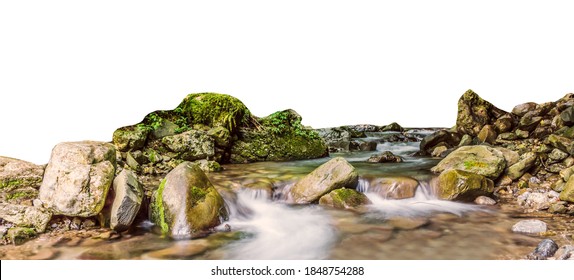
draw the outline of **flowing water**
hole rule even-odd
[[[418,150],[419,142],[382,142],[377,145],[377,151],[331,154],[346,158],[358,171],[360,178],[357,190],[366,194],[372,203],[353,211],[334,209],[317,205],[289,205],[286,193],[295,182],[330,158],[290,162],[272,162],[226,165],[223,172],[212,173],[208,175],[224,198],[230,214],[229,220],[217,228],[217,232],[201,239],[175,241],[163,238],[150,232],[149,221],[142,222],[140,229],[116,240],[81,239],[70,244],[43,237],[25,244],[37,249],[52,246],[50,258],[73,259],[296,259],[514,259],[521,258],[531,251],[542,238],[510,233],[511,226],[526,215],[511,206],[486,206],[439,200],[435,198],[429,183],[433,176],[428,170],[437,163],[437,159],[410,156]],[[406,176],[416,179],[419,183],[414,197],[400,200],[385,199],[375,191],[378,178]],[[403,163],[387,163],[376,164],[364,162],[373,154],[382,151],[390,151],[405,158]],[[556,231],[573,229],[572,221],[544,215],[536,217],[548,223],[550,228]],[[364,140],[377,141],[382,134],[371,134]]]

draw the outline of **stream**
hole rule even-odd
[[[22,250],[32,250],[31,256],[42,254],[43,250],[49,250],[45,258],[58,259],[383,259],[519,259],[529,253],[543,237],[516,234],[509,231],[513,224],[526,217],[535,217],[548,223],[549,227],[558,231],[562,228],[572,228],[572,221],[554,216],[533,213],[525,214],[513,205],[480,206],[474,204],[439,200],[433,195],[429,182],[433,177],[429,169],[437,163],[437,159],[411,156],[419,148],[419,142],[379,142],[376,151],[362,152],[334,153],[330,157],[342,156],[356,168],[360,176],[357,190],[366,194],[372,203],[353,211],[335,209],[318,205],[289,205],[286,193],[294,183],[331,158],[286,162],[269,162],[224,165],[225,171],[207,174],[222,195],[229,212],[229,220],[218,227],[216,232],[204,238],[189,240],[169,240],[151,232],[150,221],[144,221],[134,230],[117,239],[105,240],[81,231],[76,234],[94,238],[61,237],[46,235],[21,245]],[[386,199],[376,192],[376,184],[380,178],[392,178],[405,175],[419,181],[414,197],[400,200]],[[365,163],[371,154],[390,151],[405,158],[403,163]],[[380,134],[371,134],[361,140],[380,141]],[[21,255],[15,258],[27,258]]]

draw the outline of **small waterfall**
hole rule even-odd
[[[366,179],[360,177],[356,188],[357,191],[362,193],[366,193],[369,191],[370,185],[370,181]]]
[[[264,197],[258,196],[257,191],[245,189],[239,192],[235,204],[229,209],[245,209],[241,211],[233,211],[230,215],[230,220],[226,223],[235,231],[241,231],[252,234],[251,238],[246,239],[235,242],[229,247],[227,259],[322,259],[327,257],[330,248],[336,238],[335,232],[331,225],[330,217],[319,207],[290,207],[283,204],[275,203]],[[229,201],[227,203],[234,203]]]

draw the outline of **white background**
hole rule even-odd
[[[0,154],[46,164],[52,147],[60,141],[94,140],[109,141],[115,128],[139,122],[149,112],[160,109],[172,109],[189,93],[211,91],[237,96],[258,116],[264,116],[278,110],[293,108],[302,115],[304,124],[319,127],[364,123],[382,125],[395,121],[404,126],[451,126],[455,123],[457,98],[470,88],[502,109],[511,110],[514,105],[529,101],[541,102],[554,101],[574,90],[574,17],[567,1],[259,1],[42,1],[0,1]]]

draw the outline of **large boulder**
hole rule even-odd
[[[33,228],[39,233],[44,232],[47,225],[50,220],[52,215],[50,212],[43,209],[30,206],[10,204],[6,203],[0,203],[0,218],[13,224],[20,227],[28,227]]]
[[[162,181],[160,185],[153,195],[150,207],[150,218],[155,224],[161,228],[162,233],[178,239],[185,238],[191,238],[199,236],[203,234],[210,229],[218,225],[227,218],[227,213],[223,199],[208,179],[204,172],[195,164],[188,162],[183,162],[170,172]]]
[[[42,184],[39,191],[39,197],[45,207],[49,209],[55,214],[60,215],[85,217],[97,215],[103,208],[108,191],[114,178],[116,161],[116,150],[112,144],[102,142],[85,141],[81,142],[67,142],[58,144],[53,148],[50,161],[46,168]]]
[[[494,185],[493,181],[481,175],[455,169],[451,169],[440,174],[438,178],[438,196],[440,199],[451,200],[473,201],[478,197],[492,194],[494,189]]]
[[[231,151],[230,162],[235,163],[242,163],[262,161],[283,161],[309,159],[323,157],[328,155],[327,145],[325,143],[314,130],[304,127],[301,123],[301,116],[292,110],[284,110],[272,114],[259,120],[260,126],[258,129],[242,129],[238,135],[238,140],[234,142]]]
[[[468,134],[476,137],[484,126],[495,122],[499,118],[508,113],[500,109],[499,109],[487,101],[483,100],[480,96],[471,90],[467,90],[461,97],[458,102],[458,112],[456,126],[459,132],[463,134]]]
[[[515,106],[512,110],[512,113],[520,117],[524,116],[527,113],[531,111],[533,111],[537,108],[538,104],[533,102],[528,102],[526,103],[520,104]]]
[[[143,189],[134,172],[133,172],[124,168],[116,177],[113,182],[113,188],[115,195],[111,209],[110,226],[113,230],[120,232],[126,230],[130,227],[140,208],[143,199],[144,193]]]
[[[300,180],[290,189],[289,196],[294,203],[303,204],[315,202],[322,196],[336,189],[344,188],[355,189],[358,182],[358,174],[353,166],[349,164],[346,160],[341,157],[336,157],[325,163]]]
[[[485,176],[491,179],[496,179],[504,170],[506,166],[506,162],[503,153],[496,149],[482,145],[475,146],[467,146],[461,147],[451,153],[430,170],[433,172],[440,173],[446,170],[457,169]]]
[[[41,184],[44,171],[44,167],[28,162],[16,159],[0,156],[0,202],[17,202],[18,199],[25,198],[32,198],[36,197],[38,193],[38,189]]]
[[[186,132],[170,136],[163,137],[161,141],[170,152],[174,153],[174,158],[191,161],[202,159],[206,159],[215,155],[214,144],[214,140],[204,132],[199,130],[188,130]]]
[[[322,196],[319,200],[319,204],[339,209],[354,209],[362,205],[371,204],[370,200],[362,193],[357,192],[356,190],[343,188],[334,190],[329,193]]]

